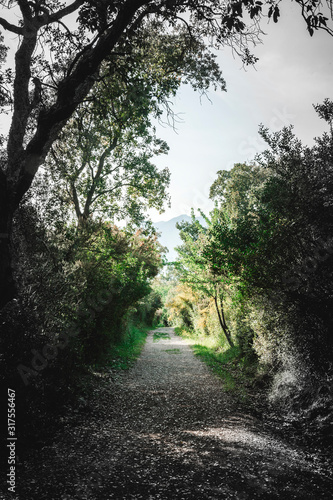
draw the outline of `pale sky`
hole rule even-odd
[[[256,47],[253,52],[260,59],[255,68],[251,67],[244,70],[240,59],[234,59],[228,47],[217,55],[227,84],[227,92],[209,92],[210,103],[205,97],[200,101],[199,94],[184,86],[175,101],[174,110],[181,115],[183,122],[177,125],[177,133],[170,129],[159,127],[157,132],[170,146],[169,155],[156,160],[157,165],[168,166],[171,172],[170,192],[173,206],[161,215],[154,211],[149,212],[154,222],[167,219],[189,212],[191,208],[201,208],[207,213],[213,205],[208,199],[209,190],[218,170],[232,168],[234,163],[251,161],[257,153],[266,148],[258,134],[258,127],[261,122],[273,131],[280,130],[283,126],[293,124],[296,135],[306,144],[311,145],[315,136],[320,136],[326,128],[324,122],[318,118],[311,104],[321,103],[326,97],[333,99],[333,38],[326,33],[316,32],[311,39],[296,3],[283,3],[282,19],[276,24],[262,25],[267,36],[263,37],[263,44]]]

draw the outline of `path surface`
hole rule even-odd
[[[155,341],[151,332],[141,356],[132,370],[111,383],[104,380],[95,394],[95,410],[76,427],[65,432],[54,445],[46,447],[36,453],[22,471],[23,489],[19,500],[73,500],[142,499],[146,500],[225,499],[284,499],[333,499],[333,482],[330,478],[330,469],[315,456],[269,434],[258,420],[244,414],[234,401],[224,393],[221,383],[193,354],[186,341],[175,336],[172,328],[159,328],[158,333],[170,336]],[[37,480],[34,475],[35,470],[42,471]]]

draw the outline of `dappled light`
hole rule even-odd
[[[329,498],[332,482],[330,469],[324,458],[294,445],[264,428],[261,422],[245,411],[245,406],[223,393],[220,380],[208,370],[206,366],[194,356],[187,342],[174,334],[172,328],[161,328],[150,333],[142,355],[129,373],[116,380],[111,379],[102,387],[96,384],[95,401],[96,407],[91,416],[82,416],[82,422],[74,432],[64,430],[65,434],[55,447],[50,446],[34,456],[34,460],[53,464],[55,477],[63,499],[78,499],[69,473],[72,457],[81,457],[75,468],[79,478],[94,463],[93,470],[98,472],[97,484],[90,483],[91,492],[103,500],[115,498],[193,499],[197,497],[215,499],[281,499],[295,499]],[[24,473],[26,483],[24,491],[30,492],[29,464]],[[168,355],[166,349],[179,349],[179,355]],[[47,478],[38,486],[48,492]]]
[[[333,115],[332,86],[333,0],[140,0],[0,0],[0,422],[5,423],[0,460],[2,498],[18,500],[332,500],[333,482]]]

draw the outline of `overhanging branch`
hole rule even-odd
[[[51,24],[49,23],[57,22],[64,17],[76,11],[84,2],[84,0],[76,0],[71,4],[61,9],[57,12],[49,15],[46,20],[44,24]]]
[[[16,34],[21,35],[23,34],[23,29],[13,24],[8,22],[6,19],[2,18],[0,18],[0,24],[5,30],[10,31]]]

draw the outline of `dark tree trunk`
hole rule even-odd
[[[73,2],[72,6],[62,9],[47,20],[35,17],[26,1],[18,3],[23,15],[23,25],[13,31],[23,37],[15,56],[14,100],[12,122],[8,137],[7,152],[9,159],[6,170],[0,168],[0,308],[2,308],[16,296],[12,265],[10,237],[14,213],[31,184],[39,167],[44,161],[53,143],[64,126],[73,113],[90,91],[98,74],[100,64],[108,57],[119,40],[130,26],[140,8],[147,4],[147,12],[141,13],[141,19],[148,13],[149,2],[142,0],[132,0],[126,2],[118,14],[111,27],[99,33],[94,44],[88,45],[86,50],[79,54],[76,63],[58,85],[57,94],[49,108],[41,109],[38,116],[34,135],[26,146],[24,145],[29,119],[39,101],[38,87],[35,88],[35,96],[31,99],[31,71],[32,59],[40,31],[50,20],[55,23],[65,15],[78,9],[81,2]]]
[[[13,277],[11,244],[10,241],[12,226],[13,213],[9,197],[6,177],[3,172],[0,172],[0,307],[1,309],[16,296],[16,292],[15,285]]]
[[[219,320],[221,327],[230,346],[230,347],[234,348],[234,344],[232,340],[230,332],[224,320],[224,317],[223,308],[221,304],[222,317],[218,304],[217,297],[215,294],[214,299],[215,305]]]

